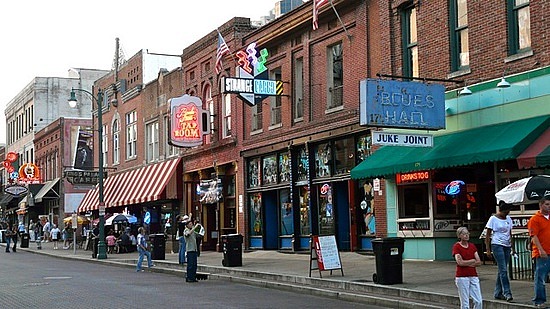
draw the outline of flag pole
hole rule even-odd
[[[347,29],[344,24],[339,15],[333,3],[333,0],[329,0],[332,8],[335,13],[336,16],[341,24],[342,28],[343,28],[346,35],[350,41],[352,37],[347,30]]]

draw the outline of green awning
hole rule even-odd
[[[434,137],[433,148],[427,148],[392,146],[383,146],[351,170],[351,178],[356,179],[379,177],[414,171],[438,169],[487,162],[515,159],[550,126],[550,116],[544,116],[481,127]]]

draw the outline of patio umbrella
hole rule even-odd
[[[87,224],[89,223],[89,219],[87,217],[78,215],[80,216],[77,216],[77,221],[78,225]],[[63,219],[63,221],[64,223],[69,224],[67,223],[72,223],[72,216],[70,216]]]
[[[550,175],[539,175],[525,178],[519,180],[510,184],[495,194],[498,203],[501,201],[511,204],[524,203],[532,203],[537,201],[544,196],[550,196]]]
[[[105,221],[105,225],[112,225],[118,223],[131,223],[129,224],[136,223],[137,221],[137,217],[127,214],[116,214],[109,218]]]

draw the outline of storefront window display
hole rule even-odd
[[[399,187],[399,218],[420,218],[429,217],[429,196],[430,196],[427,183],[423,183],[419,184],[410,184],[404,185]]]
[[[329,143],[323,143],[325,144],[320,144],[315,147],[315,173],[316,177],[320,178],[325,177],[329,177],[332,175],[330,165],[332,158],[332,153],[331,148]]]
[[[333,195],[332,188],[330,184],[324,184],[320,187],[319,202],[320,207],[319,220],[320,235],[333,235],[335,232],[335,223],[334,212]]]
[[[357,159],[357,164],[361,162],[369,156],[371,155],[371,136],[369,135],[364,135],[366,136],[362,136],[358,137],[357,142],[356,148],[357,150],[356,161]]]
[[[291,170],[290,157],[288,153],[280,153],[279,156],[279,176],[280,182],[290,182],[291,174]]]
[[[252,188],[260,186],[260,170],[261,172],[260,165],[260,161],[259,157],[254,159],[250,159],[248,165],[248,188]]]
[[[350,138],[340,139],[334,141],[334,147],[335,175],[348,174],[355,165],[354,154],[354,138],[352,137]]]
[[[277,157],[274,155],[270,156],[268,156],[263,158],[263,175],[262,184],[265,185],[276,184],[277,182]]]
[[[292,204],[290,201],[290,190],[286,189],[279,192],[280,210],[280,233],[282,236],[287,235],[292,235],[294,232],[294,218]]]
[[[299,188],[300,192],[300,233],[302,235],[308,235],[311,233],[309,215],[310,211],[309,202],[309,190],[307,186],[303,186]]]
[[[253,193],[249,195],[250,223],[250,236],[262,236],[263,231],[262,218],[262,198],[261,193]]]

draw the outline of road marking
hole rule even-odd
[[[55,280],[68,279],[72,279],[72,277],[45,277],[42,279],[47,280]]]

